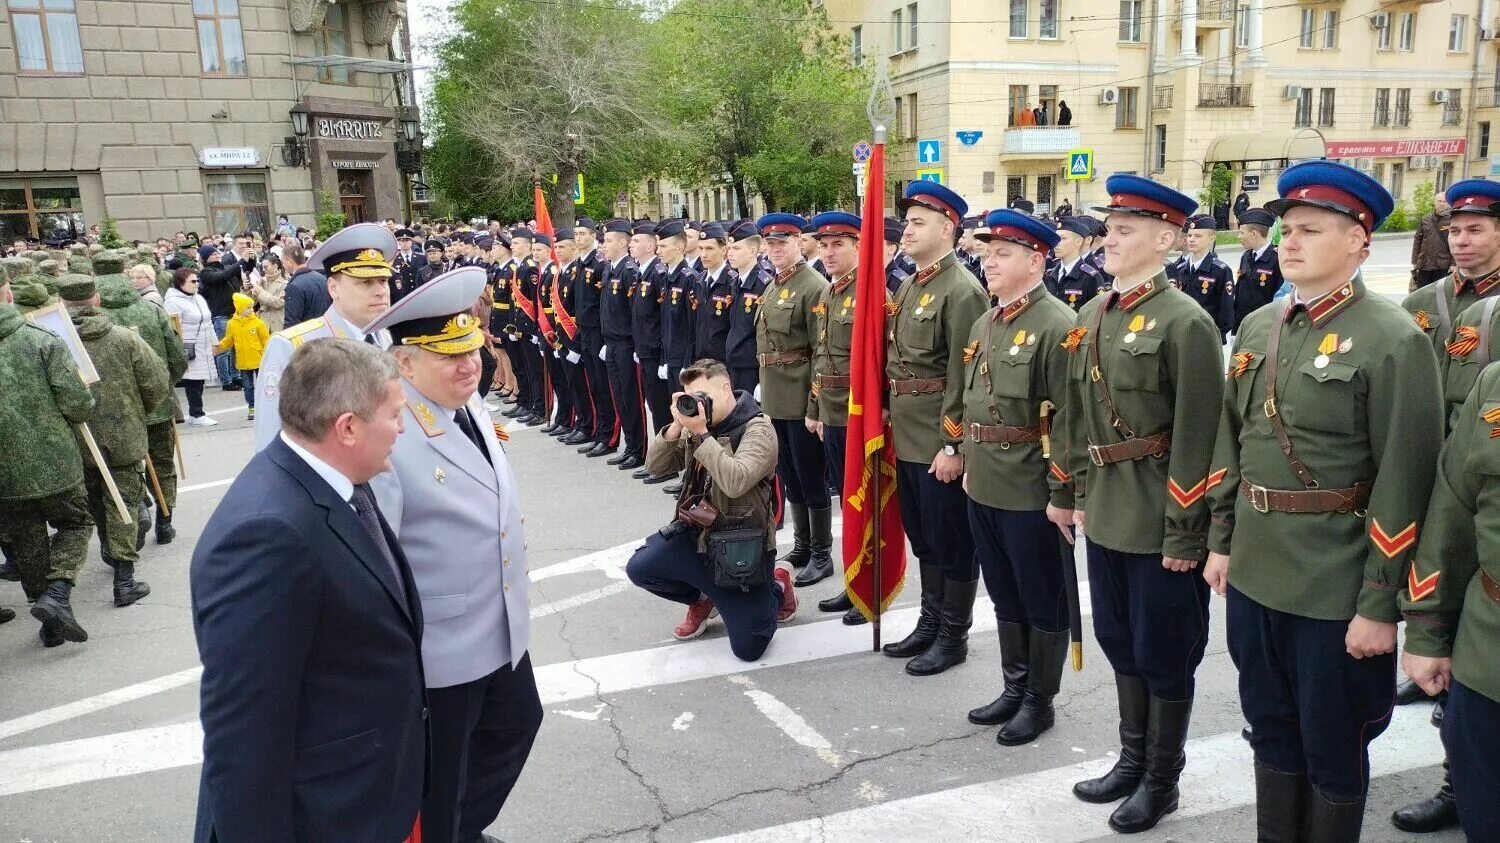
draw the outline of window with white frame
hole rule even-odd
[[[1009,38],[1026,38],[1028,33],[1028,22],[1027,18],[1028,6],[1028,0],[1010,0],[1009,7]]]
[[[1059,16],[1059,0],[1039,0],[1039,15],[1040,25],[1039,38],[1044,39],[1059,39],[1059,30],[1058,26]]]
[[[1143,0],[1120,0],[1119,7],[1119,19],[1118,40],[1123,42],[1140,43],[1142,39],[1142,12]]]
[[[1417,12],[1407,12],[1401,14],[1397,42],[1399,51],[1410,52],[1414,50],[1414,40]]]
[[[1462,52],[1467,50],[1466,40],[1467,16],[1462,14],[1455,14],[1450,16],[1450,27],[1448,41],[1448,52]]]

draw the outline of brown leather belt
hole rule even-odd
[[[1360,482],[1349,488],[1335,489],[1283,490],[1268,489],[1242,480],[1240,484],[1241,493],[1249,500],[1255,510],[1260,513],[1275,512],[1294,513],[1363,512],[1368,504],[1372,487],[1369,482]]]
[[[770,353],[756,355],[760,366],[772,366],[793,365],[809,361],[812,355],[810,349],[799,349],[790,351]]]
[[[1119,443],[1104,445],[1088,444],[1088,451],[1091,462],[1097,466],[1141,459],[1147,457],[1161,458],[1168,453],[1171,440],[1171,431],[1164,431],[1160,433],[1145,437],[1127,439]]]
[[[851,386],[851,376],[818,375],[817,378],[818,385],[822,388],[847,388]]]
[[[890,381],[890,390],[892,395],[913,395],[942,393],[946,387],[946,377],[937,377],[939,378],[894,380]]]
[[[1482,588],[1486,596],[1498,604],[1500,604],[1500,582],[1491,577],[1488,573],[1481,569],[1480,573],[1481,577]]]
[[[1021,427],[1002,425],[982,425],[972,422],[968,427],[968,438],[972,441],[986,443],[998,443],[1002,445],[1002,449],[1007,448],[1011,444],[1021,442],[1040,442],[1041,428],[1033,427]]]

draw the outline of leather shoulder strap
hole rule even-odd
[[[1090,330],[1094,338],[1089,347],[1089,377],[1094,385],[1096,396],[1106,407],[1109,413],[1109,423],[1126,439],[1136,438],[1133,430],[1119,415],[1101,368],[1099,347],[1102,324],[1109,302],[1102,302],[1095,314]]]
[[[1439,338],[1440,342],[1445,343],[1451,339],[1453,331],[1453,325],[1450,305],[1445,294],[1445,289],[1451,282],[1451,276],[1439,280],[1433,283],[1439,286],[1435,287],[1436,299],[1436,309],[1439,320],[1440,330]]]
[[[1273,324],[1267,344],[1264,370],[1265,374],[1265,399],[1263,410],[1272,427],[1280,448],[1292,469],[1306,489],[1316,489],[1318,484],[1305,465],[1295,454],[1288,433],[1280,416],[1276,398],[1276,386],[1278,374],[1278,357],[1281,334],[1285,326],[1286,315],[1291,305],[1291,297],[1282,299],[1276,307]]]

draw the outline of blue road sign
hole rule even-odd
[[[978,130],[967,130],[965,131],[957,131],[956,136],[962,145],[968,147],[974,146],[983,137],[983,132]]]
[[[941,141],[937,139],[924,139],[919,141],[918,150],[918,162],[925,165],[934,165],[941,162]]]
[[[868,161],[872,154],[873,150],[871,144],[867,141],[860,141],[853,146],[853,158],[855,162],[860,163]]]

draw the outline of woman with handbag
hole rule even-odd
[[[171,286],[163,301],[168,314],[177,317],[188,362],[188,367],[181,381],[185,391],[189,408],[187,424],[195,426],[214,426],[218,422],[205,414],[203,407],[203,392],[205,380],[215,376],[214,349],[219,340],[212,323],[212,316],[208,304],[198,292],[199,281],[197,269],[184,267],[175,271]]]

